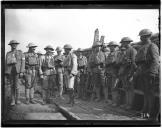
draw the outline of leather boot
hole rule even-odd
[[[94,101],[99,102],[101,99],[100,92],[100,88],[96,88],[96,91],[97,99]]]
[[[31,98],[30,103],[35,104],[36,104],[36,103],[33,98]]]
[[[71,91],[71,104],[73,107],[75,103],[74,98],[75,100],[74,90],[73,88]]]
[[[30,102],[29,98],[26,98],[26,104],[29,105],[30,103]]]
[[[72,95],[71,90],[68,89],[67,92],[69,96],[69,100],[67,104],[71,104],[72,100]]]
[[[19,89],[16,89],[16,102],[14,103],[18,104],[22,104],[21,103],[19,99],[20,97],[20,93]]]
[[[11,88],[11,101],[10,105],[13,106],[15,105],[15,93],[14,88]]]

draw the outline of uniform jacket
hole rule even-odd
[[[159,58],[159,50],[156,44],[149,42],[151,43],[149,43],[142,45],[142,46],[138,51],[136,58],[136,62],[140,64],[139,65],[141,68],[142,73],[146,74],[155,75],[159,73],[160,64],[159,61],[160,63]]]
[[[36,59],[35,62],[31,62],[35,64],[32,66],[37,66],[38,67],[39,63],[38,55],[36,53],[26,52],[25,54],[24,52],[25,58],[25,69],[28,69],[31,65],[29,63],[30,56],[31,58],[32,56]],[[31,59],[31,61],[32,61],[32,60]],[[38,69],[39,69],[40,68],[38,68]]]
[[[20,50],[16,50],[13,52],[14,51],[7,52],[6,57],[6,62],[5,73],[10,74],[11,73],[12,65],[8,65],[7,62],[8,55],[9,56],[11,56],[9,55],[14,54],[16,58],[16,65],[15,63],[17,73],[23,73],[25,70],[25,57],[22,51]]]
[[[42,56],[40,60],[39,72],[41,76],[41,74],[48,76],[48,75],[52,75],[56,74],[55,68],[54,65],[54,57],[51,55],[46,54]]]
[[[80,56],[82,57],[77,57],[78,67],[87,66],[87,58],[84,56]]]
[[[132,46],[128,46],[128,48],[123,52],[124,56],[122,56],[122,62],[120,66],[119,73],[119,75],[123,75],[121,74],[126,75],[133,75],[134,72],[136,67],[135,60],[135,59],[137,52]]]
[[[78,69],[80,72],[81,73],[86,73],[87,62],[87,58],[86,57],[82,55],[81,57],[80,55],[77,59],[78,65]]]
[[[91,74],[93,70],[92,69],[91,65],[93,57],[93,53],[91,53],[88,58],[87,67],[88,72],[91,72]]]
[[[113,75],[114,74],[115,75],[117,71],[117,68],[115,67],[116,65],[115,66],[117,59],[118,51],[113,51],[115,52],[110,52],[108,56],[106,58],[106,63],[105,61],[106,65],[106,72]]]
[[[63,66],[63,62],[65,58],[65,56],[63,55],[56,55],[55,57],[54,55],[55,66],[56,72],[59,73],[63,73],[64,69]]]
[[[90,61],[90,65],[94,73],[99,73],[104,71],[104,67],[106,58],[105,54],[101,51],[97,53],[95,53],[93,54]],[[99,64],[102,64],[102,68],[101,66],[95,66]]]
[[[66,56],[68,57],[65,57],[63,64],[64,67],[69,70],[70,73],[74,75],[77,75],[77,71],[78,73],[77,68],[78,67],[77,60],[77,56],[73,53],[68,53],[70,54]]]

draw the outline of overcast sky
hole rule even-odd
[[[6,52],[10,50],[10,48],[8,44],[10,40],[14,39],[21,43],[21,44],[17,47],[25,52],[27,51],[26,45],[30,42],[35,42],[38,46],[36,51],[40,50],[44,52],[44,47],[50,44],[55,48],[59,46],[63,47],[64,44],[68,43],[72,45],[74,49],[81,48],[88,48],[92,46],[94,37],[94,32],[97,27],[99,30],[99,36],[104,35],[106,43],[113,40],[119,42],[123,36],[127,36],[131,37],[135,42],[139,40],[138,34],[141,29],[146,28],[151,29],[154,33],[159,31],[158,28],[158,18],[159,14],[158,10],[154,10],[150,9],[149,10],[143,9],[138,10],[134,9],[130,10],[112,9],[5,9],[5,40]]]

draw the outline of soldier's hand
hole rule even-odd
[[[44,78],[43,75],[40,75],[40,78],[43,79]]]
[[[70,74],[70,78],[74,76],[73,74]]]
[[[23,73],[20,73],[20,78],[24,77],[23,76]]]
[[[129,82],[132,82],[133,81],[133,77],[130,77],[129,80]]]

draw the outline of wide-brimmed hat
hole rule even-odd
[[[123,37],[120,42],[122,44],[123,42],[127,42],[130,43],[134,41],[129,37]]]
[[[54,50],[54,49],[51,45],[47,45],[44,49],[44,50],[51,49],[53,52]]]
[[[38,46],[31,42],[27,45],[29,46],[25,46],[28,48],[32,47],[36,47]]]
[[[18,44],[20,43],[15,40],[11,40],[8,45],[17,44]]]

